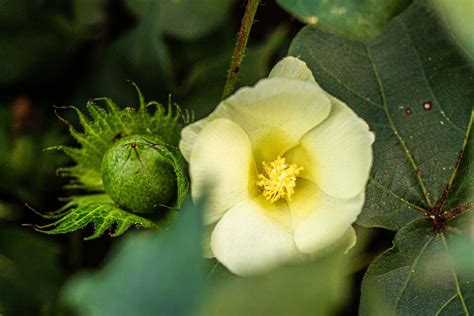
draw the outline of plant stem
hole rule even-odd
[[[229,69],[226,82],[223,93],[222,99],[224,99],[230,95],[233,91],[238,72],[239,72],[240,66],[244,56],[249,36],[254,19],[260,0],[248,0],[246,7],[245,13],[242,19],[241,26],[237,38],[235,49],[232,58],[231,64]]]

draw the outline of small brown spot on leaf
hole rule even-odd
[[[432,102],[424,102],[423,105],[422,104],[424,110],[427,111],[431,110],[432,108]]]

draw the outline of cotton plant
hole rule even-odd
[[[352,225],[363,208],[365,189],[372,163],[372,147],[374,136],[367,124],[344,103],[326,92],[320,87],[304,62],[294,57],[286,57],[273,68],[268,77],[259,81],[255,86],[242,88],[219,104],[209,116],[184,128],[179,146],[183,155],[188,162],[191,181],[191,193],[194,200],[205,198],[204,220],[207,230],[204,246],[206,257],[214,257],[235,274],[246,276],[263,273],[278,265],[289,262],[306,260],[334,244],[343,241],[349,249],[357,239]]]
[[[34,314],[62,315],[67,311],[80,315],[400,315],[474,315],[474,162],[473,120],[474,80],[473,1],[421,0],[351,1],[277,0],[266,6],[260,0],[234,1],[122,1],[119,7],[99,1],[70,5],[45,5],[45,1],[5,1],[0,6],[0,25],[9,30],[0,41],[4,58],[0,70],[2,97],[0,147],[7,158],[1,165],[8,188],[0,197],[0,315]],[[57,111],[57,117],[69,127],[70,141],[57,139],[56,148],[71,159],[57,173],[68,181],[59,193],[54,183],[37,179],[34,171],[52,163],[47,153],[39,164],[37,146],[16,146],[34,133],[48,133],[51,114],[42,106],[71,104],[72,99],[86,99],[96,96],[105,96]],[[149,97],[178,100],[180,104],[146,101],[137,86],[138,101],[122,104],[131,97],[123,88],[126,80],[136,81]],[[27,199],[20,196],[30,181],[49,196]],[[46,219],[33,218],[33,227],[25,222],[24,202]],[[237,35],[232,34],[238,18],[237,6],[243,15]],[[63,204],[56,212],[50,202],[58,196]],[[181,108],[199,114],[197,122]],[[23,175],[19,181],[7,181],[17,174]],[[43,235],[73,233],[67,237]],[[56,119],[51,125],[62,126]]]

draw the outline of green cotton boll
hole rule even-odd
[[[102,161],[102,178],[105,190],[110,197],[121,207],[135,213],[150,213],[162,208],[163,205],[168,205],[172,204],[175,198],[177,189],[176,177],[173,168],[157,148],[162,142],[159,138],[147,135],[133,135],[118,140],[105,154]]]

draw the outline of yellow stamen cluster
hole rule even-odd
[[[295,164],[290,165],[286,163],[285,159],[278,156],[277,159],[269,164],[265,161],[262,163],[263,167],[263,171],[258,176],[257,184],[261,189],[263,194],[266,199],[273,203],[277,201],[281,198],[284,198],[291,202],[291,196],[293,195],[296,184],[296,179],[303,167],[299,167]]]

